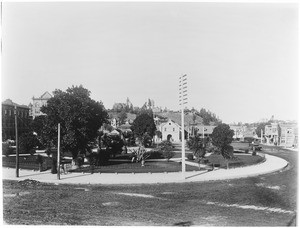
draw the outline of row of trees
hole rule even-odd
[[[57,127],[59,122],[61,127],[61,150],[71,152],[74,159],[81,154],[85,154],[93,148],[97,142],[97,137],[99,137],[99,130],[101,126],[109,127],[108,120],[108,113],[102,103],[91,99],[89,91],[81,86],[73,86],[65,91],[57,90],[53,92],[54,96],[48,101],[47,106],[42,106],[41,111],[46,114],[35,118],[31,125],[31,131],[21,137],[20,142],[20,146],[27,150],[40,146],[45,149],[57,147]],[[146,107],[141,109],[138,115],[134,121],[131,128],[136,138],[145,145],[150,143],[155,134],[158,134],[154,121],[152,110]],[[228,125],[220,124],[214,130],[212,137],[212,144],[219,148],[220,152],[225,158],[229,158],[231,149],[229,145],[232,141],[233,131],[230,130]],[[195,138],[194,147],[201,158],[205,153],[201,148],[206,147],[207,142],[202,142]],[[214,120],[218,119],[202,108],[199,113],[210,115],[207,120]]]
[[[196,108],[191,108],[193,109],[187,109],[185,110],[185,114],[190,113],[192,113],[194,121],[196,120],[196,116],[197,116],[201,117],[204,125],[217,125],[223,122],[218,118],[216,114],[210,111],[205,109],[206,108],[201,108],[200,111],[195,109]]]
[[[112,128],[109,124],[108,119],[108,113],[103,104],[90,98],[90,91],[81,86],[73,86],[65,91],[59,90],[55,90],[52,98],[48,100],[47,105],[42,107],[41,110],[45,115],[39,116],[34,119],[30,125],[30,131],[20,137],[20,149],[29,152],[38,147],[44,149],[48,149],[57,147],[57,132],[58,123],[60,123],[61,129],[61,147],[62,151],[71,152],[74,159],[80,154],[85,154],[98,144],[97,138],[100,136],[99,130],[102,125],[106,129],[112,130]],[[133,122],[132,129],[135,138],[136,137],[145,144],[153,139],[156,129],[151,109],[142,109],[138,116]],[[122,119],[126,119],[125,114]]]

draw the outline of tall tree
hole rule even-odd
[[[57,126],[59,122],[61,125],[61,149],[67,151],[71,151],[74,159],[78,154],[80,152],[84,152],[89,149],[92,142],[94,142],[97,136],[98,130],[107,119],[108,115],[102,103],[95,101],[90,98],[90,91],[89,91],[81,86],[73,86],[65,91],[57,90],[53,91],[54,97],[48,100],[47,106],[42,107],[41,111],[46,114],[44,122],[44,130],[48,131],[49,140],[52,145],[57,145]]]
[[[153,117],[153,115],[151,115],[148,113],[144,112],[137,116],[132,125],[132,127],[131,127],[134,133],[134,135],[140,139],[142,139],[146,132],[149,136],[153,137],[155,134],[156,128],[155,123]]]
[[[213,131],[211,136],[212,142],[212,144],[218,148],[220,153],[227,162],[227,169],[228,167],[228,159],[234,158],[233,157],[233,149],[230,145],[233,140],[234,131],[230,129],[230,126],[226,124],[220,124],[216,127],[215,127]]]

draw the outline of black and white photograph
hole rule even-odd
[[[299,0],[275,1],[168,1],[1,1],[1,25],[2,179],[1,221],[4,226],[128,226],[263,227],[297,226],[298,184],[299,48]]]

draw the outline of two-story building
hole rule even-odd
[[[31,115],[33,119],[38,116],[42,115],[46,115],[40,111],[42,106],[46,106],[49,99],[53,97],[52,96],[49,92],[45,92],[44,94],[37,98],[33,97],[32,100],[32,105],[30,102],[29,106],[30,112],[30,117]]]
[[[279,143],[279,138],[278,123],[272,123],[270,124],[265,126],[264,137],[266,139],[266,143],[269,144],[273,144],[278,145]]]
[[[216,126],[206,125],[199,125],[201,124],[198,125],[195,127],[197,131],[198,132],[196,133],[202,137],[207,137],[211,136],[211,135],[213,131]]]
[[[25,105],[20,105],[16,103],[12,102],[12,100],[8,99],[3,102],[2,103],[2,141],[9,140],[7,139],[15,140],[16,133],[15,130],[15,116],[17,116],[17,122],[18,134],[19,136],[28,131],[29,129],[29,124],[30,120],[29,113],[29,107]]]
[[[290,147],[298,147],[298,125],[295,123],[281,123],[280,125],[279,123],[281,133],[280,138],[280,144],[281,146]]]
[[[243,140],[244,136],[243,131],[244,133],[244,127],[239,125],[230,125],[230,129],[234,131],[233,139],[238,140]]]

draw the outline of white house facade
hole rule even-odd
[[[162,134],[162,141],[170,139],[172,141],[179,142],[180,140],[180,129],[181,129],[180,125],[179,125],[173,121],[169,119],[167,122],[161,124],[160,127],[159,127]]]
[[[42,106],[46,106],[49,99],[53,97],[52,96],[49,92],[45,92],[42,96],[37,98],[33,97],[32,99],[33,103],[32,104],[30,103],[29,105],[30,111],[29,115],[32,116],[33,119],[38,116],[42,115],[46,115],[40,111],[42,110],[40,110]]]

